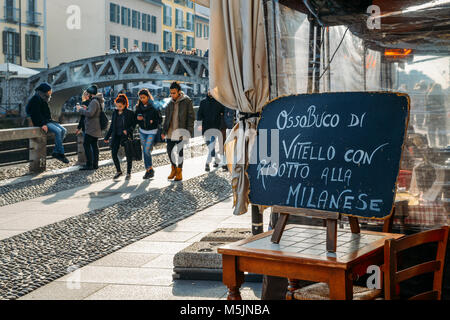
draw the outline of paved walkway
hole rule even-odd
[[[225,299],[227,288],[219,281],[200,281],[172,280],[173,268],[173,258],[176,253],[218,228],[251,228],[251,214],[238,217],[232,216],[232,203],[229,197],[224,201],[197,213],[141,240],[133,243],[79,269],[76,264],[62,273],[68,275],[55,280],[20,298],[21,299],[67,299],[71,300],[88,299],[154,299]],[[101,216],[101,211],[123,205],[134,206],[127,199],[139,199],[143,196],[154,194],[162,190],[177,190],[177,184],[166,180],[170,170],[170,166],[157,167],[155,179],[148,181],[142,181],[143,172],[134,173],[130,181],[125,181],[123,177],[117,181],[108,180],[1,207],[0,212],[0,240],[5,240],[5,248],[21,247],[29,241],[36,243],[48,240],[40,237],[39,233],[49,233],[61,234],[61,230],[67,230],[67,226],[61,227],[71,218],[84,219],[85,214]],[[205,177],[204,167],[205,157],[198,157],[186,160],[185,165],[183,186],[195,204],[194,208],[207,207],[194,199],[202,196],[204,189],[214,196],[221,192],[213,189],[213,185],[225,186],[223,178],[213,172]],[[256,299],[260,298],[261,284],[250,283],[243,286],[243,299]],[[18,263],[19,274],[32,271],[34,267],[40,268],[46,264],[41,262],[28,270],[23,269],[19,262],[13,262],[8,258],[9,263]],[[174,203],[166,205],[167,214],[171,215],[179,210],[175,199]],[[22,283],[26,276],[21,274],[16,282],[30,288],[26,281]],[[14,278],[8,275],[1,281],[10,281]],[[201,183],[200,193],[196,189],[196,183]],[[13,240],[15,235],[22,235],[17,241]],[[20,261],[21,254],[20,249],[16,261]],[[264,222],[268,223],[268,217],[265,213]],[[11,265],[11,271],[17,269]],[[48,251],[45,243],[43,249]],[[95,228],[88,232],[96,232]],[[190,181],[196,181],[193,185]]]
[[[140,172],[132,174],[132,179],[128,181],[124,180],[124,175],[116,181],[112,179],[60,192],[26,201],[19,202],[12,205],[4,206],[0,208],[0,240],[28,231],[73,217],[90,211],[109,206],[119,202],[151,191],[157,189],[162,189],[174,183],[166,179],[172,168],[169,165],[155,168],[155,179],[143,181],[142,178],[145,172]],[[186,160],[183,174],[185,181],[203,174],[204,174],[204,164],[206,157],[200,157]],[[115,172],[111,172],[112,177]]]
[[[175,254],[218,228],[251,228],[251,215],[247,214],[239,217],[232,215],[232,198],[198,213],[184,220],[133,244],[119,250],[89,265],[75,271],[21,298],[25,300],[45,299],[78,300],[84,299],[91,300],[175,300],[226,299],[227,288],[220,282],[212,281],[172,280],[173,268],[173,258]],[[261,295],[261,283],[245,283],[242,287],[242,293],[243,299],[259,299]],[[264,218],[266,231],[269,217],[266,211]]]

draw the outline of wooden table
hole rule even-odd
[[[364,275],[369,265],[383,265],[383,250],[385,239],[402,237],[402,234],[397,234],[363,231],[359,234],[354,234],[349,230],[338,230],[337,250],[335,254],[326,253],[326,228],[300,225],[291,225],[286,228],[280,243],[276,244],[271,242],[272,231],[268,232],[219,248],[217,252],[223,255],[223,282],[228,288],[228,300],[241,300],[240,287],[244,281],[244,272],[289,278],[289,293],[297,289],[298,280],[307,280],[315,282],[325,282],[329,284],[330,300],[351,300],[353,296],[353,281],[357,275]]]

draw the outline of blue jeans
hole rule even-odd
[[[206,163],[209,164],[212,162],[212,158],[214,158],[215,162],[219,164],[219,160],[216,154],[215,148],[216,146],[216,140],[217,142],[216,136],[212,136],[208,139],[209,138],[204,139],[206,140],[206,145],[208,148],[208,154]]]
[[[58,123],[54,122],[49,122],[51,123],[47,123],[47,125],[49,132],[51,132],[55,134],[55,144],[54,153],[63,154],[65,153],[63,143],[67,133],[67,130],[62,126]]]
[[[152,158],[151,151],[152,153],[154,143],[156,138],[156,134],[145,134],[141,132],[140,131],[140,136],[143,152],[145,168],[148,170],[152,167]]]

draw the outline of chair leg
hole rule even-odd
[[[298,288],[299,290],[299,280],[293,279],[289,279],[288,291],[286,295],[286,300],[294,300],[294,293]]]

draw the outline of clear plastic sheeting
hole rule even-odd
[[[354,32],[354,30],[364,30],[366,21],[358,22],[353,21],[351,25],[346,24],[321,27],[308,19],[308,15],[280,4],[276,1],[266,1],[267,37],[271,78],[271,98],[293,94],[325,92],[378,91],[407,92],[411,99],[411,108],[410,119],[397,186],[397,201],[404,201],[406,210],[399,211],[394,223],[404,229],[427,229],[450,223],[450,98],[450,58],[441,50],[446,39],[441,39],[438,48],[433,48],[427,38],[427,30],[425,24],[422,36],[430,52],[423,49],[414,53],[407,59],[391,60],[384,51],[397,46],[374,47],[369,38],[364,39],[365,32]],[[376,36],[377,43],[382,44],[382,37]],[[386,35],[386,39],[392,39],[388,31]]]

